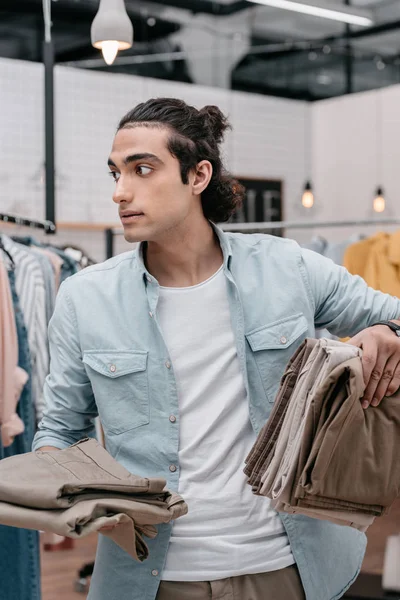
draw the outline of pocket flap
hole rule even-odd
[[[111,351],[107,352],[99,351],[84,352],[82,361],[97,372],[111,378],[116,378],[131,373],[143,371],[146,369],[148,352],[125,352]]]
[[[288,347],[302,334],[308,329],[308,323],[303,313],[296,314],[279,320],[246,334],[246,337],[253,351],[276,349],[284,349]]]

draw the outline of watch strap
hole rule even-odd
[[[381,325],[385,325],[391,329],[399,338],[400,336],[400,325],[397,324],[392,322],[393,321],[380,321],[378,322],[373,324],[372,326]]]

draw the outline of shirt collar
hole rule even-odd
[[[211,221],[209,222],[218,237],[223,254],[224,270],[229,269],[232,255],[232,250],[229,237],[221,228]],[[154,279],[146,268],[143,257],[144,245],[147,242],[139,242],[134,251],[135,253],[137,269],[144,279],[150,281]]]

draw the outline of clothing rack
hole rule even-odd
[[[14,224],[26,227],[29,227],[39,229],[43,229],[46,234],[56,234],[56,227],[53,222],[48,220],[40,221],[33,220],[26,218],[8,214],[0,213],[0,221],[2,222]]]
[[[382,225],[400,225],[400,218],[382,218],[378,219],[351,220],[345,221],[278,221],[264,222],[242,223],[224,223],[217,225],[225,231],[238,232],[253,232],[264,233],[271,230],[296,229],[328,228],[373,225],[377,226]],[[114,236],[123,235],[123,229],[117,228],[106,228],[105,234],[106,260],[114,255]]]

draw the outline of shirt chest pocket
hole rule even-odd
[[[105,431],[114,434],[120,434],[149,423],[149,399],[147,361],[148,357],[148,352],[138,352],[94,351],[84,353],[83,358],[87,373],[90,379],[98,410],[100,419]]]
[[[245,336],[250,347],[250,360],[254,361],[262,381],[263,385],[268,401],[273,403],[278,390],[280,381],[287,365],[290,359],[303,340],[308,328],[308,323],[306,318],[303,313],[298,313],[266,325],[250,332]]]

